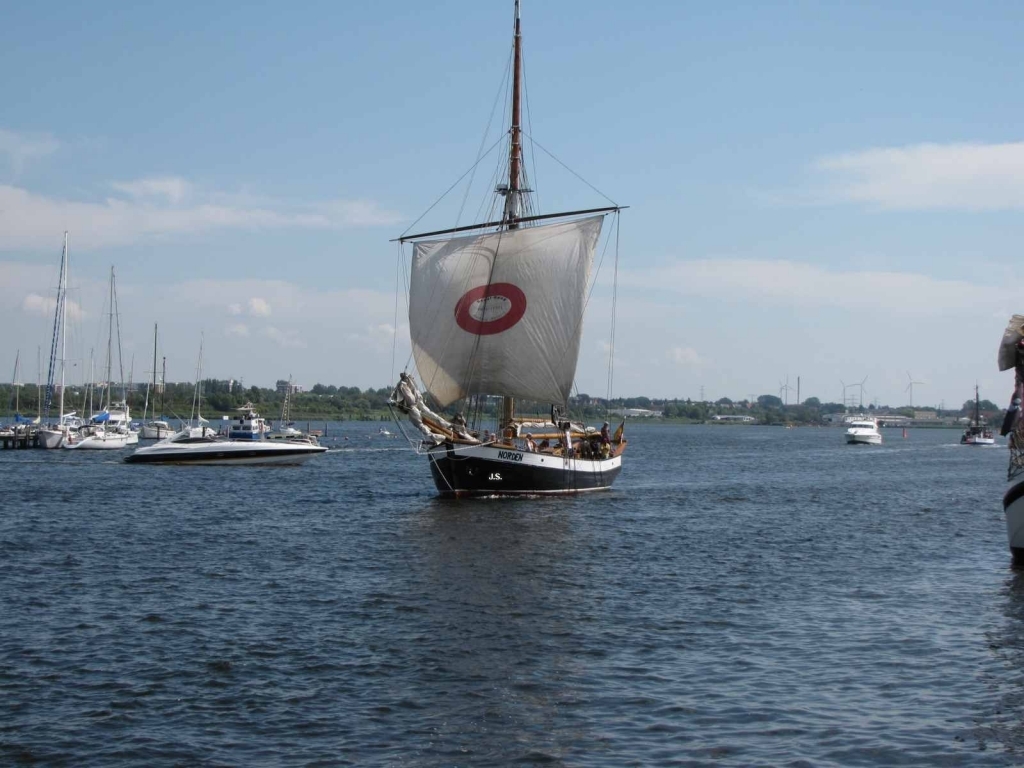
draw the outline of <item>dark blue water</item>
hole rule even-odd
[[[1024,584],[1010,569],[1000,501],[1005,477],[1006,449],[960,448],[955,431],[888,431],[883,448],[844,446],[839,429],[632,426],[625,468],[613,492],[569,499],[446,502],[435,498],[425,460],[374,434],[378,425],[343,425],[331,432],[351,439],[300,468],[125,466],[107,452],[0,451],[0,763],[183,765],[1007,765],[1024,763]]]

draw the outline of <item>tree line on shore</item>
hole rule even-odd
[[[790,423],[818,424],[826,415],[848,411],[865,414],[895,414],[912,417],[915,411],[910,408],[848,408],[841,403],[825,402],[811,396],[799,404],[786,404],[776,395],[763,395],[752,401],[723,398],[714,401],[633,397],[606,399],[579,393],[570,400],[570,416],[581,420],[612,419],[628,410],[680,422],[704,422],[716,415],[749,415],[762,424]],[[344,420],[375,420],[391,416],[387,404],[391,387],[363,388],[318,384],[307,391],[291,393],[289,401],[291,419]],[[279,381],[275,388],[243,387],[236,381],[208,379],[203,381],[202,413],[207,417],[229,414],[249,402],[268,419],[280,416],[288,382]],[[192,409],[194,383],[166,383],[162,392],[149,392],[149,413],[187,419]],[[33,416],[40,411],[40,401],[45,399],[45,386],[0,384],[0,406],[8,416],[16,411]],[[65,411],[88,411],[89,391],[83,386],[68,387],[65,396]],[[146,385],[135,385],[127,395],[133,418],[141,418],[146,392]],[[495,418],[500,411],[500,398],[481,398],[474,406],[474,415]],[[519,413],[545,416],[550,413],[550,405],[520,401],[517,406]],[[936,411],[939,418],[973,416],[975,402],[970,398],[957,410]],[[1001,417],[1001,407],[984,399],[979,408],[989,421]],[[98,385],[91,391],[93,412],[103,407],[104,390]],[[51,418],[57,414],[57,398],[54,394],[50,411]],[[114,401],[120,400],[120,387],[114,386]]]

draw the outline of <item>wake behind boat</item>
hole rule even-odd
[[[435,406],[459,411],[450,421],[432,410],[409,373],[403,372],[389,402],[419,430],[417,449],[426,452],[436,489],[445,496],[569,493],[609,488],[620,472],[625,444],[621,426],[613,442],[606,425],[602,432],[563,416],[575,378],[585,310],[592,286],[590,273],[605,217],[622,209],[618,206],[535,215],[526,176],[521,123],[522,57],[519,4],[516,0],[512,57],[511,122],[492,212],[485,223],[403,236],[398,241],[413,243],[409,289],[409,320],[413,354],[421,383]],[[516,404],[525,400],[543,407],[551,403],[551,419],[517,415]],[[489,397],[501,398],[495,433],[481,428]]]

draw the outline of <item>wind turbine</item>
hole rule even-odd
[[[859,407],[863,409],[863,404],[864,384],[869,376],[865,376],[863,380],[859,384],[855,385],[858,386],[860,390]]]
[[[909,371],[907,371],[908,380],[908,384],[904,391],[909,391],[909,404],[912,409],[913,405],[913,388],[915,384],[921,385],[926,383],[925,382],[912,380],[913,379]]]
[[[784,398],[786,407],[788,405],[788,393],[792,389],[788,383],[788,374],[784,384],[780,379],[780,398]]]
[[[844,381],[840,379],[843,389],[843,393],[841,401],[845,410],[847,405],[846,398],[847,386]]]

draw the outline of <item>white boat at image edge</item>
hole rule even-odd
[[[882,441],[882,436],[878,428],[877,420],[870,418],[856,418],[846,422],[847,428],[845,435],[845,440],[847,444],[881,445]]]
[[[1014,566],[1024,568],[1024,420],[1022,416],[1021,402],[1024,397],[1024,315],[1013,315],[1003,335],[997,358],[999,371],[1014,369],[1015,373],[1014,393],[1004,418],[1001,434],[1008,436],[1009,460],[1007,479],[1009,486],[1004,495],[1003,505],[1006,521],[1008,541]]]
[[[565,416],[576,372],[585,310],[592,287],[591,270],[605,217],[614,214],[616,227],[605,243],[618,263],[618,205],[546,214],[535,212],[523,154],[522,103],[522,50],[519,0],[515,0],[509,120],[505,139],[507,150],[498,160],[497,186],[481,208],[484,223],[403,235],[398,241],[412,244],[408,310],[413,359],[429,405],[409,372],[403,372],[388,403],[416,427],[411,443],[426,455],[437,492],[446,497],[563,494],[609,489],[620,472],[626,443],[621,426],[613,439],[606,425],[601,431]],[[516,409],[524,401],[549,411],[551,415],[523,416]],[[454,411],[451,421],[430,408],[439,406]],[[482,429],[484,419],[494,418],[495,431]]]

